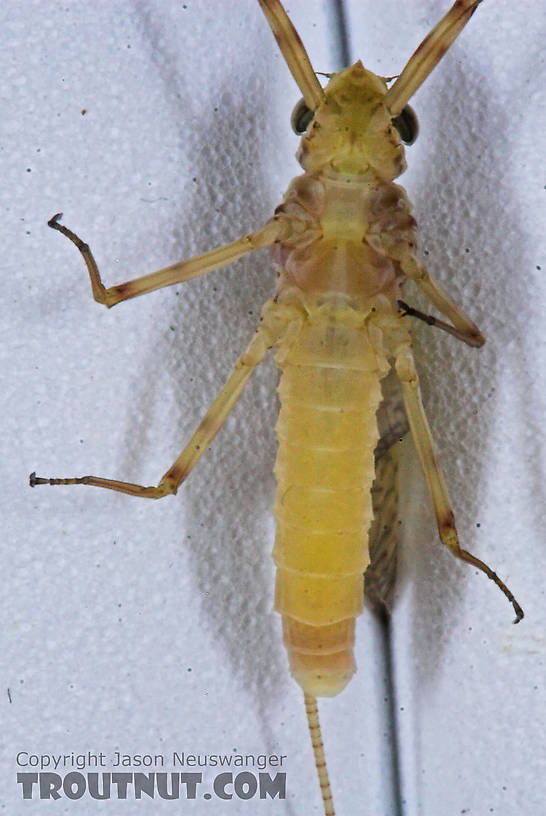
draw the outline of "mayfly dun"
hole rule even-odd
[[[458,0],[423,41],[397,77],[376,76],[359,62],[329,77],[324,88],[319,81],[303,45],[279,0],[258,0],[302,96],[292,115],[292,127],[301,137],[298,158],[305,172],[292,181],[281,205],[263,227],[227,245],[128,282],[105,288],[89,246],[54,215],[48,224],[75,244],[88,268],[94,300],[109,307],[159,288],[195,278],[259,249],[270,247],[278,276],[275,294],[263,307],[259,325],[225,385],[179,456],[154,487],[96,476],[48,479],[31,474],[30,486],[87,484],[153,500],[176,493],[226,420],[255,368],[272,348],[281,371],[278,434],[275,561],[277,570],[275,607],[282,617],[284,639],[292,674],[302,688],[325,815],[335,814],[317,713],[317,697],[338,695],[356,672],[353,651],[355,619],[363,609],[364,586],[374,606],[388,609],[392,593],[395,542],[393,492],[397,442],[409,427],[421,463],[436,516],[440,538],[454,555],[485,573],[507,597],[520,621],[524,613],[509,589],[491,568],[460,545],[449,498],[421,400],[410,335],[411,319],[423,320],[475,348],[484,344],[483,334],[427,272],[417,255],[416,226],[405,191],[394,181],[406,169],[403,142],[411,144],[417,136],[417,119],[408,103],[469,20],[482,0]],[[408,281],[416,285],[442,319],[420,311],[408,302],[412,295],[402,289]],[[398,388],[406,414],[399,408]]]

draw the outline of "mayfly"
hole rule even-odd
[[[292,674],[303,690],[313,750],[326,816],[334,815],[315,698],[339,694],[355,672],[353,650],[355,620],[363,608],[364,574],[368,592],[377,605],[388,606],[392,587],[393,536],[383,536],[385,514],[391,511],[388,492],[394,466],[390,458],[407,421],[388,413],[393,369],[400,384],[405,410],[436,514],[440,538],[455,556],[478,568],[494,581],[513,605],[518,622],[524,613],[507,586],[486,564],[460,546],[451,507],[421,400],[410,335],[410,318],[422,319],[474,347],[482,346],[485,337],[420,263],[416,250],[416,226],[405,191],[393,181],[406,169],[403,142],[410,143],[416,138],[417,120],[408,103],[471,17],[482,0],[457,0],[417,49],[397,78],[376,77],[359,61],[320,84],[302,44],[279,0],[258,0],[303,98],[292,114],[293,129],[302,136],[297,156],[305,172],[292,181],[282,203],[264,227],[227,245],[137,279],[106,288],[89,247],[55,215],[48,224],[76,244],[88,269],[94,300],[109,307],[133,297],[205,274],[257,249],[271,247],[278,278],[275,296],[263,306],[260,324],[229,379],[182,452],[155,487],[98,477],[44,478],[31,474],[30,485],[88,484],[154,500],[177,492],[222,426],[257,365],[273,347],[281,372],[278,435],[275,563],[277,567],[276,594]],[[412,280],[445,320],[420,312],[402,300],[402,286]]]

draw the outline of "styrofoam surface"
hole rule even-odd
[[[273,569],[271,563],[275,396],[275,373],[270,362],[258,370],[225,428],[178,496],[153,503],[87,488],[26,488],[29,471],[48,476],[95,474],[154,484],[181,448],[249,338],[274,279],[265,252],[195,281],[105,310],[91,299],[85,271],[74,247],[45,225],[55,211],[90,243],[107,283],[121,282],[235,238],[267,220],[297,168],[288,116],[299,96],[256,4],[248,2],[23,2],[3,5],[2,180],[5,308],[2,329],[5,433],[3,437],[5,630],[2,803],[8,814],[47,812],[54,803],[20,800],[15,753],[126,752],[287,753],[288,801],[221,802],[224,815],[322,813],[299,692],[289,677],[272,603]],[[462,300],[489,337],[480,353],[426,330],[416,332],[427,402],[465,546],[490,562],[515,590],[528,616],[513,630],[508,605],[491,584],[435,547],[435,536],[420,478],[407,461],[413,493],[406,496],[404,559],[393,636],[404,813],[539,814],[545,775],[539,722],[544,711],[542,549],[539,545],[544,463],[540,424],[544,403],[537,375],[544,363],[543,286],[544,181],[539,153],[542,84],[539,52],[545,17],[542,3],[484,2],[461,40],[415,99],[423,130],[404,180],[415,205],[430,268]],[[367,614],[359,621],[359,674],[342,696],[321,706],[337,811],[365,816],[395,816],[381,633]],[[427,2],[355,2],[347,4],[353,54],[376,72],[396,73],[445,5]],[[293,1],[288,8],[318,70],[337,69],[329,2]],[[58,813],[172,813],[179,804],[158,800],[101,802],[85,800],[56,803]],[[214,805],[202,798],[183,804],[190,814],[210,813]]]

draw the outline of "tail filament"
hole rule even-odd
[[[309,730],[314,754],[316,769],[324,806],[324,812],[325,816],[335,816],[333,801],[329,781],[318,713],[316,697],[310,695],[305,693],[304,698]]]

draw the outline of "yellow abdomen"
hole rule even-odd
[[[283,616],[284,641],[288,651],[292,673],[305,692],[314,696],[329,696],[340,693],[356,669],[352,650],[355,618],[361,611],[363,602],[363,574],[368,563],[368,533],[372,518],[371,489],[374,477],[374,452],[378,439],[375,415],[381,398],[380,381],[386,367],[371,345],[366,326],[348,326],[331,315],[308,320],[279,361],[282,373],[279,389],[281,408],[277,429],[279,448],[275,471],[278,484],[275,514],[277,528],[274,557],[277,567],[276,608]]]

